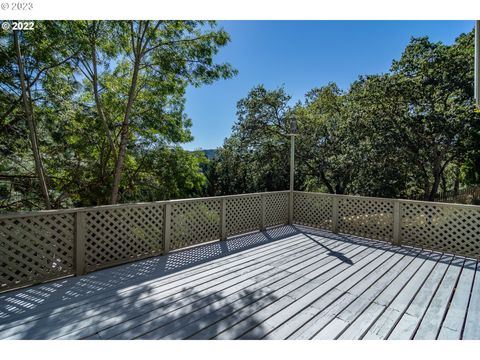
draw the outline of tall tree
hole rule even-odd
[[[222,30],[216,30],[214,22],[178,21],[131,21],[127,26],[123,27],[125,56],[123,60],[130,77],[120,130],[120,139],[115,166],[111,195],[111,203],[117,202],[122,173],[127,151],[127,147],[130,141],[132,119],[137,115],[137,103],[142,102],[146,103],[163,112],[165,108],[152,103],[157,95],[161,97],[160,104],[177,107],[170,115],[177,117],[182,116],[179,102],[184,94],[187,84],[198,86],[204,83],[210,83],[215,80],[232,76],[236,72],[227,64],[213,64],[213,57],[221,46],[225,46],[229,39],[228,34]]]

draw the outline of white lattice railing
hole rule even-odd
[[[327,229],[335,232],[356,235],[368,238],[382,240],[398,244],[413,246],[477,258],[480,258],[480,206],[417,201],[327,194],[301,192],[295,191],[293,205],[293,223],[300,224]]]
[[[0,291],[12,289],[62,277],[83,274],[103,268],[136,260],[211,241],[222,240],[229,236],[265,229],[270,226],[292,223],[401,244],[480,258],[480,206],[336,195],[316,193],[282,191],[262,193],[134,204],[130,204],[0,215]]]
[[[216,240],[224,239],[228,236],[264,229],[269,226],[288,224],[288,191],[166,201],[137,204],[126,204],[64,210],[56,210],[0,215],[0,291],[7,290],[67,276],[83,274],[103,268],[169,252],[169,251]]]

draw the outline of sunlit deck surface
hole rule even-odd
[[[59,280],[0,295],[0,338],[25,339],[460,339],[480,339],[480,268],[475,260],[414,248],[394,246],[387,243],[296,226],[282,226],[262,232],[254,233],[100,271],[83,276]]]

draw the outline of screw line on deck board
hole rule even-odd
[[[417,323],[415,328],[412,333],[411,337],[410,335],[410,339],[414,338],[432,302],[442,282],[448,271],[448,270],[456,256],[452,256],[447,267],[446,268],[436,286],[435,289],[430,298],[427,305],[424,310],[422,314],[422,315]],[[414,297],[409,304],[405,309],[402,314],[397,320],[395,324],[387,335],[386,340],[391,334],[398,323],[403,316],[408,310],[408,308],[413,301],[415,297]]]
[[[319,299],[325,295],[330,291],[336,286],[348,280],[348,278],[346,278],[339,283],[334,286],[323,293],[313,301],[310,302],[305,306],[300,310],[303,310]],[[258,323],[254,326],[249,328],[235,338],[235,339],[239,339],[241,338],[249,332],[259,325]],[[298,301],[314,291],[318,288],[318,287],[313,289],[302,295],[299,299],[296,299],[292,302],[294,303]],[[394,252],[379,264],[380,266],[392,256],[396,253]],[[272,314],[267,317],[267,318],[262,320],[260,324],[263,323],[276,314]],[[359,271],[372,263],[370,262],[363,266],[359,269],[357,270]],[[386,250],[378,256],[377,259],[382,256],[388,251]],[[280,311],[291,305],[292,304],[288,304],[288,305],[281,309]],[[365,276],[369,275],[374,269],[372,271],[368,272]]]
[[[380,312],[367,327],[361,334],[360,332],[358,339],[364,337],[371,327],[378,319],[383,313],[395,300],[402,292],[409,283],[408,278],[403,285],[397,291]],[[355,324],[363,313],[379,298],[381,294],[379,294],[365,310],[361,313],[357,315],[353,321],[349,323],[340,336],[341,337],[349,328]],[[422,285],[426,280],[430,273],[435,267],[435,266],[441,258],[441,255],[435,262],[435,263],[426,275],[425,278],[420,285],[419,287],[420,289]],[[429,259],[425,259],[425,260],[417,269],[417,271],[425,265]],[[411,277],[410,281],[416,276],[417,272]],[[393,282],[385,288],[385,292],[386,291]],[[434,254],[431,251],[430,254]],[[420,251],[423,252],[423,250]]]
[[[415,295],[410,299],[409,303],[405,307],[392,326],[383,339],[388,339],[401,319],[408,310],[408,309],[423,286],[427,280],[429,276],[428,275],[419,287],[415,293]],[[411,338],[413,338],[428,308],[446,273],[454,258],[455,257],[451,257],[448,265],[445,269],[440,280],[436,286],[435,290],[432,295],[426,307],[424,312],[414,330]]]
[[[440,283],[430,303],[423,319],[418,325],[415,335],[412,335],[411,339],[420,339],[425,338],[425,330],[428,334],[428,326],[432,324],[432,320],[436,321],[439,320],[438,327],[435,332],[434,338],[438,337],[438,331],[441,327],[444,320],[445,311],[448,310],[448,302],[456,288],[453,286],[457,284],[459,277],[465,263],[465,258],[460,258],[461,264],[459,267],[457,261],[459,258],[455,257],[446,272],[444,277]],[[434,314],[433,320],[431,314],[437,309],[441,309],[441,315]],[[447,302],[442,301],[439,308],[438,303],[439,299],[444,299],[447,298]]]
[[[121,324],[132,320],[145,315],[147,313],[143,312],[129,319],[126,319],[120,323],[115,324],[104,328],[99,331],[104,331],[109,328],[117,326]],[[212,297],[220,291],[215,292],[217,293],[206,295],[204,298],[196,300],[193,302],[182,305],[181,307],[172,309],[169,313],[173,311],[176,311],[193,303],[204,299],[205,298]],[[346,244],[341,242],[337,242],[339,243],[334,247],[340,246],[344,246],[346,247],[353,246],[353,244]],[[285,264],[293,261],[297,261],[295,258],[291,259],[288,256],[285,260]],[[176,301],[172,301],[171,303],[160,306],[169,308],[167,307],[174,305]],[[327,241],[328,245],[336,242],[334,241]],[[214,284],[210,287],[215,287],[219,284]],[[227,287],[228,288],[232,287],[237,285],[235,284],[232,285]],[[280,257],[282,255],[278,255],[274,258]],[[141,307],[149,305],[151,304],[146,304]],[[160,317],[166,314],[164,312]],[[305,250],[300,251],[305,253]],[[307,254],[303,256],[309,256]],[[261,276],[260,274],[255,276]],[[187,298],[192,295],[188,295]],[[275,260],[276,262],[280,260]],[[140,307],[137,309],[142,309]],[[203,291],[207,289],[201,290]],[[262,265],[257,265],[260,266]]]
[[[286,294],[275,300],[275,302],[276,302],[283,298],[290,293],[297,290],[303,286],[301,285],[291,290]],[[346,270],[349,268],[344,268],[346,269],[342,269],[339,273],[335,274],[332,278],[328,279],[318,285],[319,286],[323,284],[324,282],[328,281],[334,277],[338,276],[339,274],[344,273],[342,272]],[[239,320],[228,328],[217,334],[215,335],[217,336],[227,330],[234,326],[240,322],[244,320],[242,319],[243,320]],[[267,304],[267,305],[259,309],[252,314],[249,314],[247,317],[252,315],[272,304]],[[321,273],[316,276],[312,279],[310,280],[316,279],[323,275],[325,273]],[[376,250],[372,250],[371,252],[367,254],[364,258],[368,256],[374,252]],[[332,270],[333,269],[328,269],[327,272]],[[278,289],[273,292],[280,290]],[[362,252],[365,251],[364,249]],[[222,319],[219,320],[223,320],[223,317]],[[227,317],[229,316],[228,314]]]
[[[469,297],[466,309],[463,323],[460,335],[460,339],[463,340],[464,332],[466,325],[468,314],[469,309],[474,286],[477,274],[477,271],[480,271],[479,266],[479,261],[477,260],[474,272],[472,283],[470,288]]]
[[[335,259],[331,259],[325,264],[321,265],[319,269],[323,268],[334,261],[335,261]],[[301,280],[297,278],[295,279],[294,279],[288,283],[282,286],[280,289],[283,288],[296,281],[297,281]],[[360,249],[359,254],[363,252],[369,248],[367,247],[366,247],[363,249],[361,249],[361,246],[358,246],[358,247],[351,251],[356,251],[356,249]],[[143,334],[138,335],[141,336],[148,333],[151,333],[161,327],[157,327],[153,329],[148,331]],[[264,297],[267,296],[269,296],[271,293],[272,292],[265,294]],[[307,266],[303,268],[306,268],[310,267],[313,265],[309,265]],[[328,259],[326,256],[325,259]],[[273,283],[269,285],[273,285]],[[262,296],[260,299],[263,298]],[[215,310],[218,311],[219,309]],[[289,275],[290,276],[293,274]],[[257,301],[259,300],[258,298]]]
[[[196,300],[190,303],[185,304],[178,308],[173,309],[167,313],[178,310],[181,308],[191,305],[196,302],[202,300],[206,298],[212,297],[219,292],[225,289],[219,289],[215,293],[206,295],[205,297]],[[114,327],[142,316],[146,313],[139,313],[138,315],[114,325],[102,329],[99,331],[104,331],[109,328]],[[345,245],[345,247],[353,246],[353,244],[345,244],[339,243],[333,247],[341,246]],[[293,261],[299,261],[295,258],[291,259],[287,258],[285,264]],[[160,307],[170,306],[175,303],[172,300],[172,303],[163,305]],[[237,285],[238,284],[234,284],[225,288],[227,289]],[[216,287],[219,284],[215,284],[210,287]],[[274,263],[278,262],[280,260],[275,260]],[[160,317],[166,314],[165,313],[159,316]],[[326,242],[330,244],[334,242],[332,242]],[[303,250],[300,252],[304,252],[307,250]],[[256,275],[256,277],[264,275]],[[241,289],[235,292],[242,291]],[[307,254],[302,256],[309,256]],[[291,266],[298,266],[295,264]],[[280,269],[281,272],[284,269]],[[279,270],[277,269],[271,269],[274,270]],[[186,297],[191,296],[190,294]],[[144,305],[149,305],[148,303]],[[204,306],[208,306],[208,304]]]
[[[409,266],[422,252],[420,249],[415,256],[399,273],[395,276],[394,277],[391,282],[392,282],[398,278]],[[348,306],[343,309],[321,329],[316,332],[311,338],[312,339],[313,339],[332,321],[336,318],[337,318],[340,313],[347,308],[350,304],[354,303],[357,299],[353,299]],[[338,339],[346,330],[347,329],[349,324],[347,322],[347,326],[342,329],[334,338],[334,339]],[[384,293],[388,287],[388,285],[383,289],[373,298],[371,302],[375,301],[380,295]],[[427,260],[428,259],[423,259],[423,260],[419,265],[418,263],[417,269],[421,267]],[[355,316],[353,321],[361,315],[365,309],[363,309],[360,313]],[[367,288],[364,292],[368,290]]]
[[[334,303],[339,299],[349,292],[352,288],[359,284],[367,277],[374,273],[378,268],[382,266],[393,258],[397,254],[401,253],[396,253],[391,256],[382,263],[379,266],[363,277],[346,290],[342,291],[342,293],[333,300],[322,309],[319,309],[317,314],[312,318],[314,318],[324,310]],[[402,254],[400,258],[395,262],[386,270],[381,274],[379,278],[370,284],[362,293],[370,288],[375,283],[384,276],[404,258],[408,253],[406,254]],[[295,317],[297,313],[295,313],[283,321],[261,337],[264,338],[274,331],[276,330],[293,318]],[[308,307],[315,303],[320,299],[327,295],[331,291],[327,291],[326,293],[322,295],[316,300],[311,303],[300,310],[300,312],[304,310]]]
[[[286,337],[288,339],[294,334],[302,327],[312,321],[315,321],[315,318],[337,301],[341,297],[348,292],[345,291],[335,299],[321,309],[319,309],[317,314],[306,322],[301,327],[294,330]],[[394,264],[378,279],[367,287],[360,295],[366,291],[378,281],[385,275],[403,259],[410,254],[406,253],[398,261],[398,262]],[[417,251],[417,254],[405,266],[398,274],[397,276],[399,276],[401,272],[406,268],[407,268],[420,252],[421,251]],[[325,325],[312,335],[312,338],[326,326],[331,322],[329,320]],[[358,298],[357,297],[349,303],[341,310],[337,314],[339,314]],[[291,317],[282,324],[279,327],[289,321],[293,317]],[[272,329],[269,333],[275,330],[276,329]],[[264,337],[268,335],[267,332]],[[336,316],[331,319],[333,320]]]
[[[289,247],[287,247],[283,249],[282,248],[283,252],[277,251],[280,252],[277,256],[276,254],[275,257],[279,257],[283,255],[284,254],[289,252]],[[256,263],[251,266],[254,266],[260,267],[263,265],[261,264]],[[100,315],[101,314],[94,314],[92,317]],[[213,281],[213,279],[208,279],[210,280],[206,282]],[[332,242],[334,241],[328,241],[328,243]],[[271,252],[274,254],[275,254],[275,251]],[[155,295],[153,294],[149,295],[151,296]],[[112,310],[108,310],[106,312],[110,311]],[[254,259],[257,260],[258,262],[258,259]],[[244,268],[240,269],[243,270]],[[296,245],[291,245],[294,246]],[[157,299],[160,300],[162,299]],[[86,319],[81,319],[84,320]],[[145,305],[147,305],[146,303]]]
[[[360,244],[353,249],[349,251],[353,251],[361,246]],[[291,265],[290,267],[298,266],[297,262],[296,264]],[[327,263],[327,264],[333,261],[335,259],[333,259],[328,262]],[[159,317],[154,318],[154,320],[157,318],[161,318],[161,316],[157,316]],[[306,265],[305,267],[312,266],[310,265]],[[326,255],[323,259],[327,259]],[[168,324],[169,323],[161,325],[164,326]],[[130,331],[131,329],[131,328],[127,330],[125,331]],[[293,275],[294,274],[291,274],[286,277]],[[290,260],[293,261],[295,261],[295,259]],[[285,271],[283,268],[281,271]],[[140,326],[144,325],[142,324],[138,325]],[[274,283],[278,282],[279,281],[275,281]],[[137,327],[139,326],[135,326],[135,328]],[[186,314],[189,315],[191,314]],[[155,328],[156,329],[159,327]],[[178,320],[177,318],[176,320]]]
[[[364,331],[358,339],[362,339],[369,333],[371,328],[376,324],[383,315],[391,306],[396,300],[411,283],[411,281],[405,283],[397,293],[388,303],[388,305],[384,306],[371,324]],[[426,281],[430,278],[431,274],[435,271],[437,267],[444,255],[442,255],[435,263],[425,276],[421,282],[418,286],[413,296],[409,299],[409,303],[407,304],[405,308],[399,316],[401,318],[405,312],[419,292],[423,287]],[[413,279],[418,273],[411,278]],[[394,324],[391,326],[395,326],[395,322]]]
[[[451,292],[446,308],[444,309],[444,313],[436,334],[435,339],[437,340],[441,330],[443,324],[445,320],[452,301],[453,299],[454,294],[458,285],[459,280],[462,273],[465,265],[466,259],[463,259],[462,268],[459,272],[454,285]]]

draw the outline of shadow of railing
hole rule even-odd
[[[71,319],[62,319],[56,310],[60,307],[66,306],[72,309],[81,304],[87,307],[93,297],[101,298],[107,295],[113,298],[111,308],[105,306],[102,311],[115,311],[114,323],[121,323],[128,320],[141,307],[142,313],[158,313],[160,319],[155,331],[149,335],[141,331],[121,335],[127,338],[134,338],[143,334],[148,337],[159,338],[170,334],[174,338],[185,338],[207,326],[218,326],[217,322],[212,322],[212,316],[234,316],[237,310],[251,304],[264,295],[264,289],[260,288],[250,291],[246,289],[239,292],[238,299],[218,307],[224,300],[226,296],[222,291],[213,292],[205,291],[201,296],[186,285],[179,286],[177,293],[181,293],[180,301],[177,295],[168,296],[153,304],[144,301],[144,297],[151,289],[150,284],[158,280],[167,279],[172,275],[172,281],[177,278],[176,274],[183,272],[182,276],[188,278],[190,269],[194,273],[202,272],[196,266],[237,253],[288,238],[292,239],[299,235],[310,240],[327,251],[327,255],[339,259],[341,263],[351,266],[354,262],[345,253],[338,251],[325,240],[333,240],[390,251],[411,256],[412,248],[391,245],[383,241],[342,234],[336,234],[328,231],[301,226],[280,226],[261,232],[256,232],[173,252],[165,256],[160,256],[95,272],[84,276],[59,280],[53,282],[14,291],[0,295],[0,330],[13,321],[27,318],[32,319],[24,329],[23,338],[33,338],[45,336],[56,336],[49,329],[59,327],[59,322],[68,324]],[[466,258],[430,251],[414,251],[416,257],[447,263],[451,266],[463,266]],[[104,332],[88,335],[94,338],[109,338],[108,331]],[[162,311],[163,307],[174,305],[176,312]],[[256,333],[263,334],[262,323],[258,322]],[[96,309],[89,310],[89,316],[94,318]],[[135,292],[123,293],[129,287],[135,288]],[[277,300],[272,296],[271,302]],[[254,316],[250,321],[256,321]]]
[[[78,302],[85,298],[95,296],[107,291],[113,291],[131,286],[135,286],[173,274],[208,262],[217,259],[299,234],[296,228],[289,226],[280,226],[263,231],[232,237],[224,241],[217,241],[190,248],[178,250],[163,256],[154,257],[102,270],[82,276],[66,278],[5,293],[0,295],[0,324],[11,321],[18,316],[25,317],[47,309],[53,306],[58,307]]]

